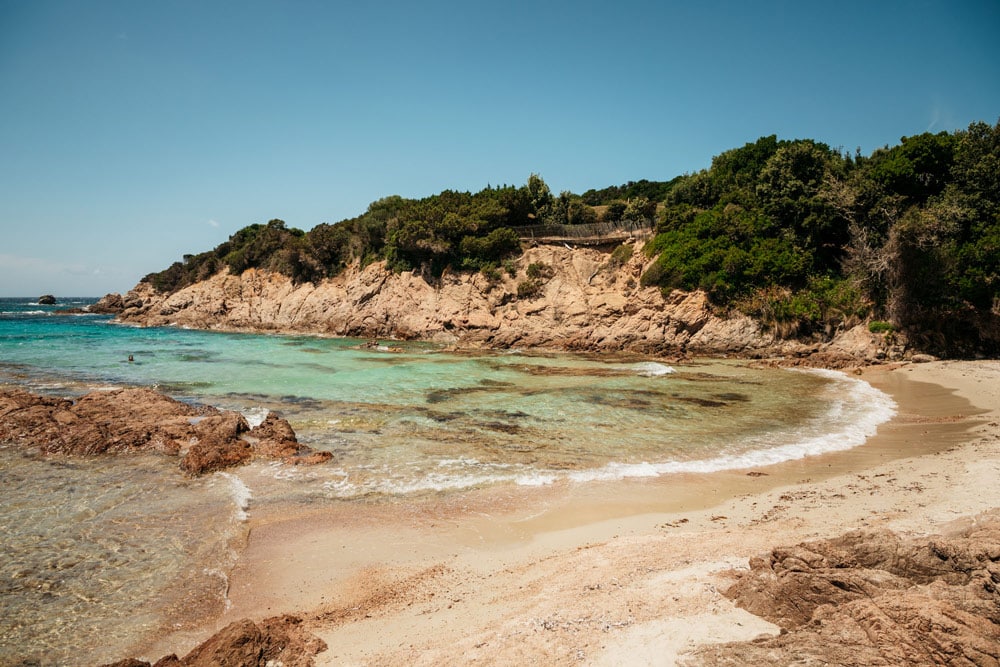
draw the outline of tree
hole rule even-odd
[[[528,196],[528,200],[533,213],[538,218],[543,218],[549,215],[553,205],[554,199],[549,187],[539,175],[533,173],[529,175],[526,188]]]

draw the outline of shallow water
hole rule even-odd
[[[0,300],[0,382],[66,395],[122,385],[150,385],[178,398],[241,411],[254,421],[274,409],[290,420],[301,441],[334,454],[331,464],[306,468],[264,462],[194,481],[181,477],[175,461],[151,456],[92,460],[36,459],[8,448],[0,449],[0,523],[14,557],[0,567],[4,620],[0,624],[0,662],[30,655],[59,664],[96,628],[106,640],[91,648],[101,660],[121,657],[123,648],[175,612],[224,604],[224,575],[247,513],[269,502],[340,503],[450,493],[485,485],[542,485],[754,467],[860,445],[893,411],[892,401],[866,384],[837,373],[752,369],[730,362],[703,362],[673,366],[650,358],[499,353],[455,354],[427,344],[395,343],[370,350],[355,340],[217,333],[168,328],[146,329],[116,325],[104,316],[53,316],[52,309],[23,300]]]
[[[4,536],[4,558],[0,560],[0,664],[18,664],[21,660],[44,664],[93,664],[123,657],[122,652],[140,636],[159,629],[174,615],[220,612],[225,603],[226,571],[235,561],[235,550],[242,536],[241,509],[230,480],[218,475],[193,480],[184,478],[178,469],[153,456],[89,459],[39,459],[0,445],[0,530]]]

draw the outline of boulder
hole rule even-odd
[[[889,531],[856,531],[837,538],[774,549],[770,554],[750,560],[750,571],[737,575],[737,582],[725,592],[737,605],[782,627],[781,635],[711,647],[696,652],[702,665],[766,664],[773,665],[829,664],[846,665],[1000,665],[1000,516],[993,514],[976,521],[971,527],[951,535],[904,539]]]
[[[150,451],[181,457],[181,468],[190,474],[197,475],[243,464],[257,457],[284,459],[294,463],[319,463],[331,459],[330,452],[318,452],[297,442],[294,432],[286,420],[272,412],[258,429],[251,429],[240,413],[186,404],[147,388],[130,388],[111,391],[92,392],[74,401],[38,395],[19,389],[0,390],[0,442],[13,442],[36,448],[44,454],[63,454],[85,456]]]
[[[37,303],[44,305],[53,305],[57,303],[56,298],[50,294],[46,294],[38,297]]]
[[[285,615],[265,619],[258,624],[248,619],[236,621],[226,626],[182,658],[172,655],[165,656],[153,664],[135,659],[124,659],[101,667],[260,667],[281,665],[285,667],[312,667],[315,655],[327,649],[327,644],[303,628],[301,618]]]
[[[116,315],[122,312],[125,308],[124,301],[121,295],[117,293],[112,293],[106,295],[87,308],[89,312],[99,314],[107,314]]]

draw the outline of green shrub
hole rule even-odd
[[[529,279],[537,281],[542,279],[546,279],[551,277],[553,273],[552,269],[546,264],[542,262],[536,262],[528,265],[526,269],[526,274]]]
[[[889,322],[877,320],[874,320],[869,323],[868,328],[870,332],[878,334],[883,333],[891,333],[895,331],[895,327]]]
[[[517,288],[517,294],[518,298],[528,299],[538,296],[541,292],[542,285],[538,280],[532,279],[528,279],[518,283]]]
[[[634,246],[630,244],[623,244],[619,246],[612,252],[608,262],[609,268],[614,269],[612,270],[619,268],[627,263],[634,253]]]
[[[500,271],[495,264],[486,264],[481,267],[480,272],[490,283],[498,283],[502,278]]]

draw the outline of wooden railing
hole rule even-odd
[[[574,225],[547,224],[524,226],[514,228],[522,240],[533,240],[537,242],[570,242],[584,244],[597,244],[623,240],[636,236],[651,233],[655,223],[651,220],[634,221],[606,222]]]

